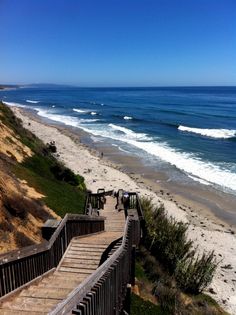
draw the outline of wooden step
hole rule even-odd
[[[60,267],[59,271],[62,272],[70,272],[82,274],[92,274],[94,271],[94,269],[84,269],[80,268],[66,267]]]
[[[30,287],[30,288],[21,292],[19,296],[24,297],[28,297],[50,299],[55,299],[60,300],[65,298],[71,291],[71,289],[56,288],[58,289],[56,290],[48,288],[40,287]]]
[[[75,259],[80,260],[80,259],[85,260],[90,260],[99,261],[101,256],[102,255],[95,255],[97,256],[82,254],[78,255],[74,254],[69,254],[69,252],[66,256],[66,258],[74,259],[77,260]]]
[[[67,284],[67,283],[75,285],[75,286],[86,278],[86,275],[77,275],[77,277],[74,276],[74,274],[70,276],[71,275],[67,275],[65,278],[65,274],[57,273],[56,273],[53,278],[52,278],[48,280],[44,280],[39,283],[39,285],[44,284],[49,284],[50,286],[51,282],[53,284],[64,282],[63,283]]]
[[[21,314],[21,311],[47,312],[53,308],[57,303],[61,301],[61,299],[38,298],[26,297],[17,297],[13,302],[5,303],[4,304],[2,308],[7,309],[14,310],[18,310],[19,314]]]
[[[61,267],[69,267],[86,269],[96,270],[98,265],[96,264],[92,264],[94,265],[88,264],[74,263],[63,261],[61,265]]]
[[[96,258],[98,259],[79,259],[79,260],[77,259],[65,257],[63,260],[63,262],[74,263],[82,264],[95,265],[95,266],[99,263],[100,259]]]
[[[71,246],[73,247],[84,248],[94,248],[96,246],[97,249],[105,249],[106,247],[106,245],[98,244],[81,243],[80,242],[73,241],[75,242],[71,242]]]
[[[100,254],[104,251],[106,247],[102,249],[100,249],[96,248],[95,244],[94,246],[89,248],[81,247],[74,247],[74,246],[69,248],[68,252],[72,251],[75,252],[93,253],[97,253]]]
[[[81,281],[77,281],[76,283],[61,281],[56,281],[49,283],[51,282],[45,283],[40,283],[38,286],[38,288],[50,289],[57,290],[57,288],[66,289],[70,289],[71,291],[80,284],[80,283],[84,281],[82,279]]]
[[[98,251],[94,250],[95,251],[88,250],[90,251],[85,251],[82,249],[73,250],[75,249],[69,249],[67,253],[71,255],[71,254],[82,255],[80,254],[91,256],[89,255],[94,256],[101,256],[101,254],[103,253],[103,249],[102,251]],[[66,253],[65,258],[67,255]]]

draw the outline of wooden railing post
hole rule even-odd
[[[131,257],[131,273],[130,282],[133,287],[135,284],[135,267],[136,251],[136,245],[134,245],[132,246]]]
[[[131,284],[128,283],[126,289],[126,294],[125,299],[123,305],[123,309],[121,314],[124,315],[129,315],[131,310]]]

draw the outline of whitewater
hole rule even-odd
[[[178,129],[181,131],[194,133],[209,137],[220,139],[227,139],[232,138],[236,136],[236,130],[222,129],[209,129],[193,128],[179,125]]]

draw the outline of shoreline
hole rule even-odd
[[[15,114],[22,119],[24,127],[30,130],[46,143],[54,140],[58,149],[59,159],[62,161],[75,172],[83,176],[88,189],[95,191],[99,188],[104,188],[107,190],[122,188],[126,190],[137,191],[140,195],[152,198],[154,202],[158,204],[163,203],[168,214],[184,222],[189,223],[189,237],[194,240],[195,244],[199,246],[200,251],[206,250],[208,251],[215,250],[215,254],[217,259],[220,263],[213,281],[210,286],[217,294],[212,294],[206,292],[219,302],[226,310],[233,314],[236,313],[236,240],[232,226],[219,219],[206,209],[199,210],[196,201],[191,200],[191,194],[187,191],[184,192],[190,196],[187,201],[186,195],[181,196],[177,193],[169,192],[168,187],[164,187],[158,183],[153,183],[150,179],[142,177],[142,172],[130,171],[129,166],[126,172],[124,172],[125,167],[121,157],[119,156],[121,163],[116,164],[105,150],[105,146],[99,149],[105,151],[105,157],[101,159],[98,155],[99,147],[91,148],[81,143],[81,138],[86,137],[86,133],[77,129],[75,133],[73,129],[68,127],[46,122],[40,118],[27,110],[11,107]],[[131,163],[129,157],[125,156],[123,159],[128,165]],[[139,169],[140,165],[132,159],[132,163]],[[221,268],[227,265],[232,266],[232,269],[228,268]],[[110,154],[110,156],[115,153],[115,147]]]

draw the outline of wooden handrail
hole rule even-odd
[[[51,269],[57,266],[70,242],[73,237],[103,231],[104,229],[104,217],[92,217],[84,215],[67,214],[61,222],[49,241],[45,241],[41,244],[29,246],[19,250],[15,250],[5,254],[0,255],[0,297],[16,289],[26,283],[41,275]]]
[[[101,198],[107,196],[109,196],[113,194],[113,190],[109,190],[111,191],[106,191],[99,193],[93,193],[89,192],[87,195],[85,203],[84,214],[87,214],[88,206],[90,203],[93,209],[98,209],[102,208]]]
[[[0,254],[0,266],[6,263],[23,258],[24,258],[33,254],[42,252],[43,251],[50,249],[53,244],[61,231],[65,225],[67,221],[84,221],[84,220],[89,222],[92,221],[103,221],[106,219],[105,218],[101,216],[97,217],[85,215],[67,214],[65,216],[54,233],[49,241],[44,240],[41,244],[32,245],[24,247],[21,249],[12,250],[12,251],[6,253]]]
[[[125,225],[124,234],[121,245],[112,256],[105,261],[96,271],[87,278],[75,289],[71,292],[67,298],[57,305],[57,307],[48,314],[52,315],[67,314],[71,312],[73,308],[80,303],[81,303],[84,298],[91,290],[107,273],[112,267],[121,263],[123,256],[125,255],[127,256],[126,263],[120,270],[121,273],[124,273],[126,268],[127,274],[124,281],[128,282],[131,275],[131,271],[129,267],[129,263],[131,266],[131,259],[132,245],[138,245],[139,237],[134,234],[139,234],[139,229],[134,229],[138,227],[138,221],[132,219],[128,217]],[[119,287],[124,286],[124,283],[113,283]],[[106,299],[109,300],[109,292],[110,288],[106,287],[108,288]],[[123,293],[123,300],[125,296]]]

